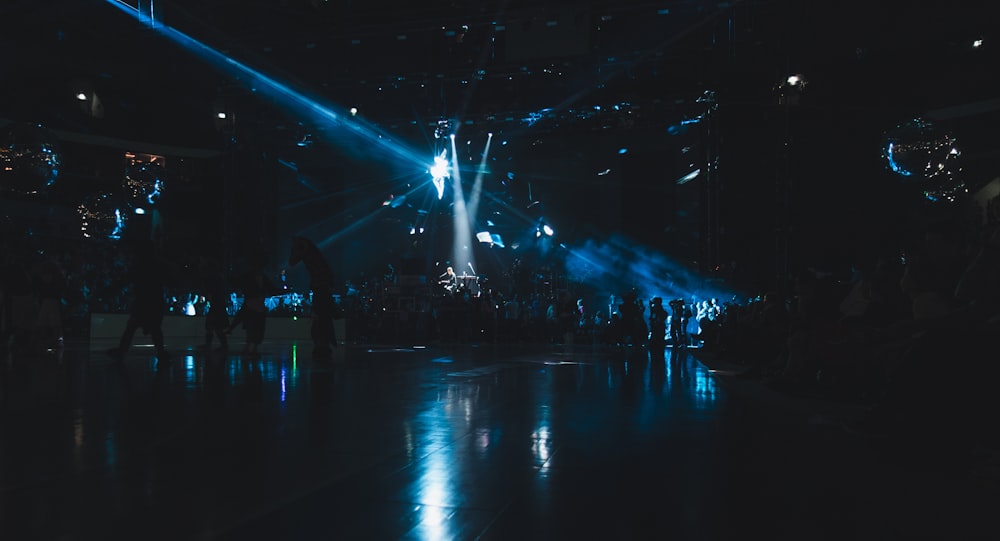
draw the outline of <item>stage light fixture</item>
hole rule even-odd
[[[800,74],[794,74],[789,76],[786,80],[787,84],[792,87],[804,88],[807,84],[807,80]]]

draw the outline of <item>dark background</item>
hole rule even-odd
[[[429,2],[288,0],[278,1],[177,0],[154,3],[157,20],[323,104],[357,108],[363,121],[430,159],[440,144],[432,134],[438,119],[458,120],[459,139],[480,150],[487,133],[495,133],[485,188],[499,201],[496,229],[515,239],[543,213],[569,247],[615,233],[710,273],[737,262],[748,284],[764,287],[799,265],[830,264],[890,248],[930,217],[954,211],[923,200],[920,187],[888,172],[882,153],[886,135],[902,122],[947,108],[997,99],[998,83],[989,2],[796,2],[788,0],[641,2],[433,1]],[[0,6],[0,41],[6,54],[0,66],[0,119],[9,124],[42,125],[58,140],[63,162],[58,182],[44,194],[4,194],[5,214],[24,213],[26,207],[74,209],[82,197],[120,185],[121,152],[146,150],[169,155],[169,176],[161,207],[174,243],[239,262],[259,250],[272,254],[272,266],[279,268],[291,233],[317,239],[346,275],[416,254],[429,264],[447,249],[451,208],[421,190],[396,209],[377,211],[383,201],[425,183],[422,172],[371,151],[370,144],[334,136],[274,98],[255,91],[254,81],[224,71],[137,21],[113,2],[90,0],[40,2],[12,0]],[[940,122],[962,147],[967,185],[975,190],[997,175],[996,107],[985,105],[972,114],[945,115]],[[73,97],[82,86],[99,94],[103,108],[97,117]],[[423,219],[440,236],[415,244],[407,229]],[[795,97],[779,88],[788,74],[802,73],[809,83]],[[221,107],[237,114],[235,122],[220,122],[214,115]],[[703,173],[684,185],[676,181],[698,166]],[[497,258],[499,267],[511,258],[510,250]],[[124,2],[147,11],[147,2]],[[306,133],[314,143],[297,146]]]

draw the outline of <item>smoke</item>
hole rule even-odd
[[[606,240],[589,239],[582,246],[568,249],[565,266],[568,279],[596,291],[606,291],[619,296],[634,289],[643,298],[659,296],[666,300],[681,298],[686,300],[716,298],[721,301],[731,298],[734,294],[727,285],[709,280],[690,265],[672,259],[664,253],[640,245],[623,236],[614,236]]]

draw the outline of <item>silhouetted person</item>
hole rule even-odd
[[[55,261],[48,257],[32,265],[32,274],[34,294],[38,302],[38,311],[34,322],[32,342],[36,351],[41,353],[61,350],[63,343],[63,329],[62,302],[66,295],[66,281],[65,274]]]
[[[115,363],[122,363],[125,355],[131,345],[135,332],[140,329],[152,338],[158,361],[167,361],[169,356],[165,349],[162,323],[166,308],[164,289],[167,279],[167,264],[157,255],[155,244],[151,241],[137,241],[134,247],[132,260],[128,271],[132,287],[133,298],[130,314],[117,348],[107,351]]]
[[[634,289],[623,295],[623,301],[619,307],[619,313],[620,313],[625,345],[640,345],[644,344],[648,331],[646,323],[643,316],[644,306],[638,301],[638,292]]]
[[[202,262],[202,280],[206,293],[206,298],[208,302],[208,309],[205,320],[205,342],[203,346],[205,351],[210,351],[214,339],[218,339],[220,351],[228,348],[228,341],[226,332],[229,327],[230,323],[226,308],[229,296],[225,286],[226,282],[223,272],[217,260],[211,260]]]
[[[669,315],[662,303],[662,297],[656,296],[651,299],[650,304],[649,322],[650,336],[649,342],[651,347],[663,347],[665,343],[666,329],[666,323]]]
[[[267,297],[280,294],[281,290],[271,282],[263,270],[263,265],[258,263],[255,269],[245,275],[239,282],[239,286],[244,295],[244,302],[225,333],[231,333],[233,329],[242,324],[246,332],[246,342],[241,353],[255,356],[259,355],[259,347],[263,340],[266,326],[267,309],[265,303]]]
[[[686,347],[689,341],[687,330],[688,321],[691,316],[691,311],[686,305],[684,299],[674,299],[668,303],[671,310],[670,315],[670,334],[672,343],[675,347],[680,346]]]
[[[310,330],[314,345],[313,353],[316,358],[323,359],[328,358],[331,354],[331,348],[337,347],[337,342],[334,324],[337,308],[333,295],[333,273],[325,258],[313,242],[303,237],[293,237],[292,242],[292,247],[289,259],[289,265],[294,266],[300,262],[304,264],[310,276],[310,289],[312,293],[312,321]]]

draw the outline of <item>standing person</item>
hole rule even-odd
[[[662,348],[665,344],[666,328],[668,313],[663,306],[662,301],[662,297],[656,296],[651,299],[650,304],[649,322],[650,336],[649,342],[650,346]]]
[[[624,345],[628,346],[631,345],[640,346],[644,344],[648,331],[646,323],[643,315],[645,308],[638,300],[638,291],[633,289],[622,296],[622,302],[619,307],[619,311],[624,337]]]
[[[304,264],[310,276],[310,290],[312,294],[312,320],[310,331],[314,344],[313,356],[320,360],[328,360],[332,354],[332,348],[337,347],[337,341],[334,323],[337,313],[337,308],[333,290],[334,277],[332,269],[318,247],[310,240],[304,237],[293,237],[288,266],[294,266],[300,262]],[[390,263],[389,268],[394,275],[395,270]]]
[[[242,305],[226,332],[228,334],[241,323],[246,331],[246,342],[241,353],[252,356],[259,356],[259,347],[263,340],[266,326],[267,309],[265,303],[266,297],[281,293],[279,289],[272,283],[263,270],[263,263],[257,263],[254,270],[245,275],[241,281],[240,287],[244,295],[244,300]]]
[[[690,315],[690,309],[686,307],[684,299],[676,299],[669,302],[670,311],[670,326],[669,330],[673,347],[686,347],[688,343],[687,326]]]
[[[33,331],[33,344],[37,352],[43,353],[61,350],[63,346],[63,328],[62,303],[66,295],[67,284],[64,272],[52,258],[46,258],[33,266],[33,282],[35,297],[38,301],[38,309]]]
[[[131,281],[133,298],[130,314],[117,348],[110,349],[108,353],[116,364],[122,363],[125,355],[131,345],[135,332],[140,329],[152,338],[158,361],[167,362],[170,356],[165,349],[162,323],[166,308],[164,289],[167,281],[167,264],[156,254],[156,246],[152,241],[140,240],[135,244],[128,273]]]
[[[219,342],[219,351],[225,351],[228,347],[228,341],[226,332],[230,324],[226,308],[230,296],[226,292],[224,275],[218,260],[202,260],[202,281],[205,288],[208,308],[205,321],[205,342],[202,349],[210,352],[213,340],[217,338]]]

